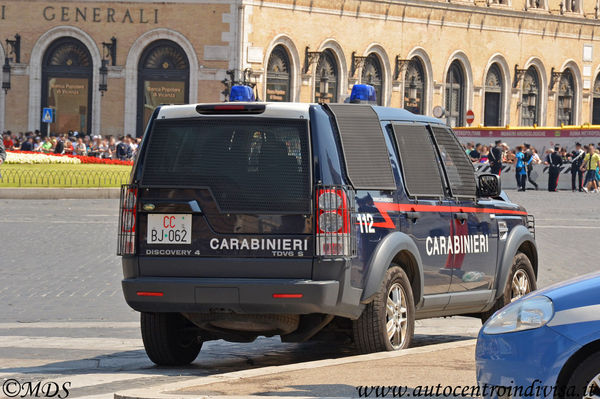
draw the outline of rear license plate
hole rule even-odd
[[[191,244],[192,226],[192,214],[148,214],[147,244]]]

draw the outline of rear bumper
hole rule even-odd
[[[122,285],[126,301],[134,309],[141,312],[184,312],[201,313],[213,311],[231,311],[243,314],[298,314],[321,313],[352,317],[343,306],[338,306],[338,298],[340,298],[340,282],[332,280],[328,281],[319,281],[296,279],[252,279],[204,278],[146,277],[124,278]],[[140,296],[139,293],[162,293],[162,296]],[[274,297],[274,294],[294,294],[293,297]],[[354,310],[360,314],[360,310]]]

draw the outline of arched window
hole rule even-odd
[[[484,116],[484,126],[500,126],[501,124],[502,105],[504,93],[504,88],[502,74],[498,64],[493,63],[488,71],[485,82],[485,93]]]
[[[574,121],[573,117],[574,89],[574,80],[573,75],[569,68],[562,73],[559,83],[558,92],[558,100],[557,123],[560,127],[561,124],[568,125],[572,125]]]
[[[189,62],[187,56],[181,47],[173,41],[167,40],[160,40],[150,44],[143,52],[139,62],[138,89],[138,102],[137,135],[142,136],[154,109],[161,104],[184,104],[189,102]]]
[[[76,131],[90,135],[91,121],[93,62],[89,51],[85,45],[75,38],[59,38],[51,44],[46,51],[43,59],[42,82],[42,107],[52,107],[55,111],[54,123],[49,126],[50,131],[56,133],[66,133],[70,131]],[[45,126],[42,126],[41,132],[46,132]]]
[[[418,57],[414,57],[409,62],[406,70],[404,96],[404,108],[409,111],[416,114],[424,114],[425,84],[425,77],[423,63]]]
[[[377,105],[383,105],[382,101],[383,81],[383,69],[379,57],[374,53],[370,53],[365,60],[362,72],[361,83],[371,85],[375,88],[377,101]]]
[[[592,124],[596,125],[600,125],[600,74],[598,74],[595,79],[593,91],[593,103],[592,120]]]
[[[329,103],[334,103],[338,101],[339,73],[338,64],[332,50],[327,49],[322,52],[317,65],[315,80],[315,101]]]
[[[465,104],[465,82],[463,69],[459,61],[455,60],[451,64],[446,77],[446,100],[447,122],[450,127],[464,126]]]
[[[268,61],[267,72],[266,95],[266,100],[270,102],[286,102],[290,101],[291,95],[291,66],[289,56],[287,50],[281,45],[277,45],[272,51]]]
[[[538,73],[535,67],[531,66],[527,70],[524,76],[523,81],[521,105],[521,125],[526,126],[530,126],[537,125],[539,121],[539,113],[540,91],[539,78]]]

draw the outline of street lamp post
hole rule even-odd
[[[104,59],[103,58],[102,63],[99,72],[100,83],[99,84],[99,92],[100,90],[102,97],[104,94],[108,89],[108,70],[107,66],[108,64],[108,60]]]
[[[7,58],[6,56],[2,71],[2,88],[5,92],[6,95],[9,89],[11,89],[11,66],[10,64],[11,60],[8,56]]]
[[[415,81],[415,76],[412,76],[411,79],[409,86],[408,95],[409,93],[409,103],[413,104],[416,103],[417,99],[417,87]]]
[[[319,91],[321,100],[323,101],[328,97],[329,85],[329,77],[325,74],[323,74],[320,79]]]

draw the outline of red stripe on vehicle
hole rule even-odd
[[[373,223],[373,226],[383,228],[395,229],[396,227],[388,212],[446,212],[450,213],[454,212],[469,213],[478,213],[499,214],[510,215],[527,216],[527,212],[518,210],[491,208],[458,206],[436,205],[414,204],[402,204],[375,202],[374,204],[384,219],[384,222]]]

